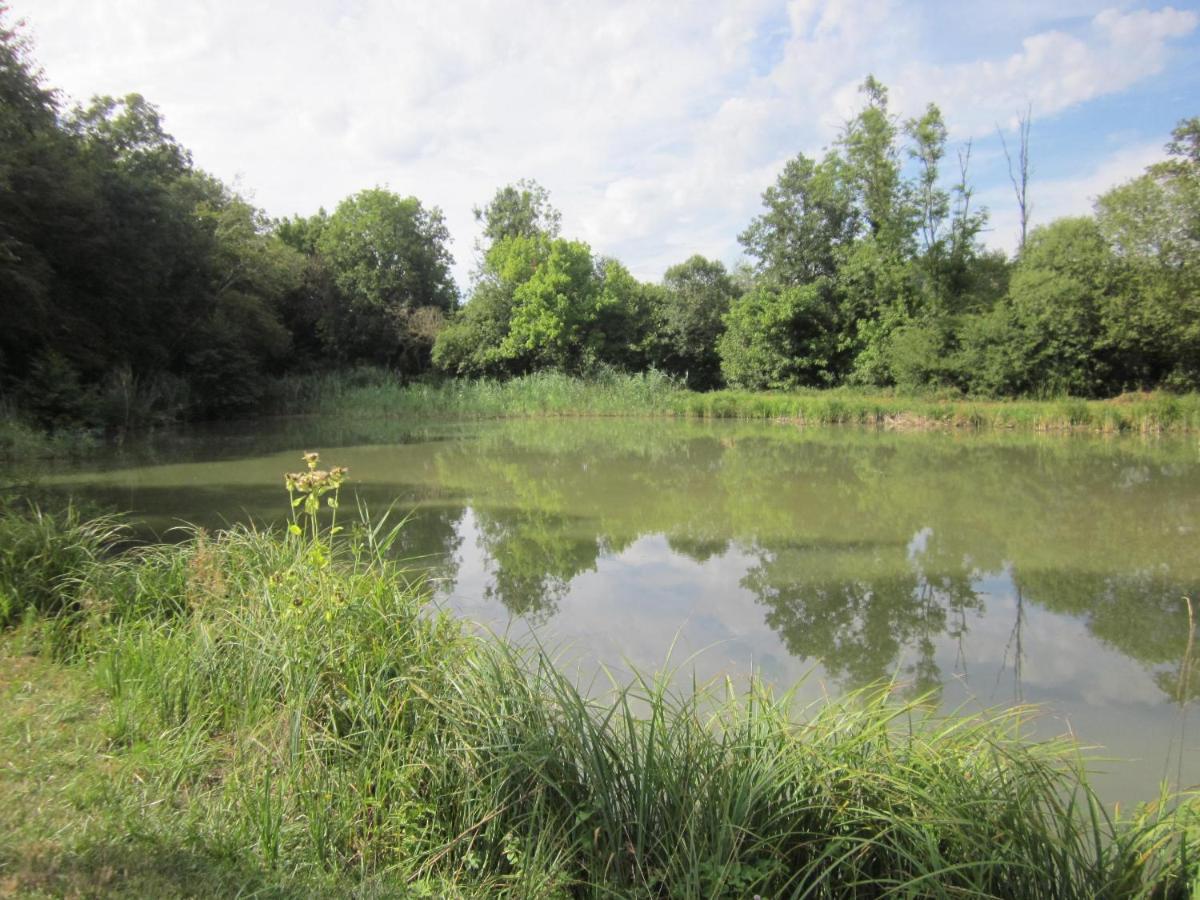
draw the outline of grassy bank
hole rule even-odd
[[[10,629],[0,657],[0,783],[11,802],[1,805],[0,883],[14,892],[186,895],[246,888],[278,896],[312,895],[691,897],[807,896],[1186,897],[1200,884],[1200,801],[1155,802],[1120,820],[1110,818],[1088,787],[1071,745],[1023,740],[1020,712],[945,721],[875,690],[803,710],[762,686],[673,692],[666,678],[639,678],[598,698],[575,687],[545,655],[470,634],[459,621],[427,610],[424,586],[388,559],[389,531],[358,526],[338,536],[274,535],[243,529],[114,555],[114,524],[9,511],[3,515],[0,585]]]
[[[314,412],[327,415],[480,418],[536,416],[668,416],[704,418],[782,420],[811,425],[850,424],[889,428],[938,428],[1068,430],[1147,433],[1200,430],[1200,395],[1134,394],[1108,400],[1061,399],[996,401],[908,396],[848,389],[810,390],[792,392],[690,391],[660,373],[628,375],[612,374],[588,380],[552,373],[539,373],[506,381],[464,380],[403,385],[386,373],[368,370],[356,373],[282,380],[273,391],[274,410],[291,413]]]

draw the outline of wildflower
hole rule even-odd
[[[338,507],[338,493],[349,471],[341,465],[327,470],[317,468],[320,455],[316,452],[307,452],[301,455],[308,471],[287,473],[284,478],[293,510],[302,509],[307,518],[314,537],[318,534],[317,514],[323,497],[327,496],[325,502],[329,508],[336,511]],[[294,512],[289,531],[298,536],[304,532]],[[331,524],[330,535],[336,534],[340,529]]]

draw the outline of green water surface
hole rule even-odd
[[[355,495],[373,511],[409,516],[400,552],[431,577],[439,601],[494,629],[543,640],[588,677],[598,666],[658,668],[668,661],[702,678],[757,672],[812,699],[883,679],[896,679],[898,692],[929,695],[946,709],[1038,703],[1034,735],[1072,733],[1096,755],[1097,786],[1113,802],[1149,799],[1163,781],[1180,788],[1200,783],[1198,740],[1187,719],[1200,682],[1187,596],[1200,608],[1200,451],[1196,438],[1107,438],[994,433],[895,433],[847,428],[805,430],[783,425],[626,420],[528,420],[472,424],[354,423],[293,419],[225,426],[135,445],[101,460],[37,473],[42,485],[133,512],[147,532],[167,537],[181,521],[213,527],[236,520],[281,522],[287,507],[281,474],[300,468],[300,452],[319,449],[325,463],[350,467],[349,512]]]

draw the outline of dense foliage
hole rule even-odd
[[[260,401],[268,376],[292,369],[374,363],[412,372],[427,366],[430,346],[443,314],[458,302],[449,270],[448,234],[439,211],[381,189],[363,191],[340,204],[333,214],[273,223],[223,184],[194,166],[190,154],[164,129],[157,109],[139,95],[97,98],[87,105],[64,110],[56,93],[44,86],[17,26],[6,24],[0,7],[0,292],[5,304],[5,326],[0,332],[0,383],[11,403],[42,426],[85,423],[121,427],[189,415],[214,415],[250,409]]]
[[[739,237],[753,265],[734,272],[698,255],[668,269],[660,284],[641,283],[619,262],[561,234],[561,217],[543,186],[528,179],[501,188],[475,215],[481,226],[475,270],[463,305],[450,273],[449,233],[440,209],[378,187],[358,192],[327,213],[274,221],[194,164],[188,151],[165,130],[157,108],[136,93],[66,109],[32,62],[26,40],[0,4],[0,292],[7,314],[0,335],[0,408],[42,428],[83,424],[122,428],[176,418],[223,415],[258,408],[274,376],[374,365],[408,378],[426,373],[505,378],[549,369],[570,374],[657,370],[694,388],[779,389],[856,385],[990,397],[1072,395],[1100,397],[1141,389],[1191,390],[1200,383],[1200,118],[1182,121],[1167,148],[1170,158],[1098,199],[1094,217],[1060,220],[1034,230],[1013,260],[981,246],[987,212],[972,205],[969,144],[960,150],[952,184],[946,184],[947,130],[936,105],[904,122],[890,112],[887,89],[871,77],[862,86],[864,105],[821,159],[797,155],[763,194],[763,210]]]

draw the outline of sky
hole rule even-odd
[[[992,213],[985,243],[1011,252],[1019,221],[998,132],[1015,148],[1017,117],[1031,109],[1032,223],[1089,212],[1095,197],[1159,159],[1177,121],[1200,114],[1200,4],[1093,3],[1086,0],[793,0],[657,0],[557,2],[342,0],[11,0],[10,18],[22,18],[47,82],[76,102],[98,94],[141,93],[162,112],[167,130],[192,151],[195,163],[228,183],[271,216],[307,215],[377,184],[442,209],[452,235],[456,280],[465,289],[475,257],[474,207],[485,204],[499,187],[525,177],[539,180],[563,214],[563,236],[580,239],[650,281],[697,252],[733,265],[742,257],[737,236],[761,208],[761,194],[796,153],[821,154],[860,105],[858,86],[871,73],[888,86],[894,112],[908,118],[935,102],[946,117],[952,147],[943,180],[956,181],[955,151],[969,140],[975,199]]]

